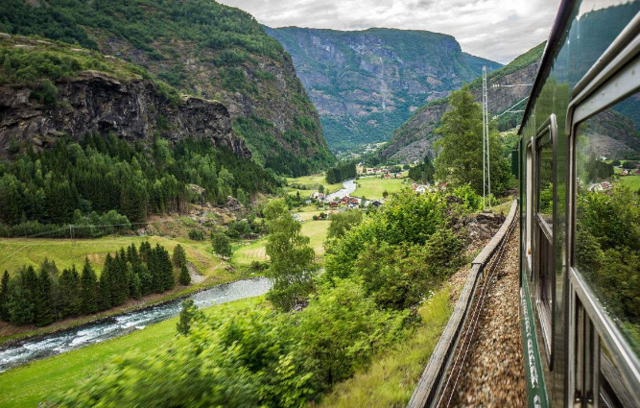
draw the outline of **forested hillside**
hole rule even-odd
[[[289,56],[277,42],[266,34],[260,25],[247,13],[207,0],[191,0],[178,2],[157,0],[97,0],[89,2],[77,0],[40,1],[8,0],[0,3],[0,32],[27,35],[36,35],[77,45],[123,59],[147,70],[152,78],[162,80],[183,93],[209,99],[219,99],[230,111],[234,130],[245,139],[256,161],[279,172],[295,175],[304,174],[331,163],[333,159],[326,146],[315,110],[296,75]]]
[[[410,117],[415,110],[427,102],[445,96],[452,90],[480,75],[483,64],[491,71],[502,66],[497,63],[463,53],[457,41],[452,36],[423,31],[384,29],[375,28],[362,31],[339,31],[287,27],[274,29],[266,28],[267,32],[279,41],[291,55],[299,76],[318,110],[327,141],[334,151],[347,151],[363,144],[387,141],[394,130]]]
[[[414,113],[412,117],[396,130],[388,144],[381,149],[380,156],[383,160],[422,160],[427,153],[432,151],[432,145],[435,140],[434,130],[439,126],[442,115],[450,108],[448,98],[441,98],[426,104]],[[529,95],[531,86],[505,87],[495,87],[491,85],[533,84],[545,43],[542,43],[519,57],[504,67],[488,74],[488,80],[490,84],[488,91],[489,111],[492,115],[500,113]],[[503,130],[515,127],[520,121],[522,114],[507,114],[500,118],[498,129]],[[480,77],[470,83],[469,87],[477,102],[482,99],[482,81]]]

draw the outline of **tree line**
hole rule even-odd
[[[274,192],[278,184],[274,177],[252,161],[238,158],[228,149],[214,147],[210,141],[189,139],[179,141],[172,150],[167,140],[156,138],[148,146],[139,141],[133,144],[115,136],[87,135],[78,143],[65,138],[57,140],[53,147],[39,152],[27,151],[10,163],[0,164],[0,223],[11,226],[35,222],[41,224],[64,225],[72,223],[83,216],[94,218],[114,210],[125,217],[131,223],[146,223],[148,214],[183,210],[188,202],[210,202],[223,205],[229,195],[246,204],[256,192]],[[205,189],[203,194],[188,189],[192,183]]]
[[[107,254],[99,279],[87,257],[81,271],[77,270],[75,265],[60,272],[54,261],[44,260],[37,271],[33,266],[24,266],[13,276],[5,271],[0,284],[0,320],[16,324],[34,324],[44,326],[65,318],[91,314],[124,304],[129,298],[138,299],[152,293],[162,293],[173,288],[175,284],[174,267],[180,269],[180,283],[184,285],[189,284],[190,280],[186,266],[186,254],[179,244],[174,250],[172,258],[164,247],[158,244],[154,247],[146,240],[137,248],[133,243],[128,247],[122,248],[113,255]]]
[[[333,184],[338,183],[351,178],[355,178],[357,175],[356,166],[354,162],[349,162],[347,163],[339,163],[334,167],[327,170],[325,178],[329,184]]]

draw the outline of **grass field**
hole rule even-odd
[[[447,323],[452,312],[449,295],[449,289],[445,288],[440,290],[423,305],[419,310],[422,320],[416,328],[406,336],[405,340],[380,353],[367,370],[359,372],[352,378],[338,385],[334,389],[318,406],[325,408],[340,408],[363,407],[389,408],[406,406],[435,347]]]
[[[266,253],[266,238],[239,244],[234,247],[234,253],[232,259],[233,263],[239,265],[247,265],[255,261],[263,262],[268,260]],[[328,231],[330,221],[325,220],[319,221],[308,221],[303,223],[301,233],[310,238],[310,245],[314,250],[317,256],[322,256],[324,252],[323,242],[325,241]]]
[[[368,178],[362,178],[356,181],[358,187],[352,195],[358,197],[365,197],[370,200],[381,199],[383,196],[383,192],[386,191],[390,194],[396,193],[402,190],[403,185],[402,183],[403,179],[381,179],[377,177],[372,177]]]
[[[152,350],[161,346],[172,338],[176,333],[175,328],[177,317],[145,328],[134,333],[42,360],[0,374],[0,407],[6,408],[13,407],[24,407],[35,408],[39,402],[49,400],[56,395],[71,389],[79,382],[117,356],[136,350],[150,354]],[[241,300],[205,309],[210,312],[215,308],[227,308],[231,312],[252,307],[261,302],[263,297]]]
[[[99,275],[107,253],[113,253],[123,247],[135,243],[138,247],[142,241],[148,240],[153,247],[157,242],[171,252],[179,243],[184,247],[189,261],[193,263],[204,276],[213,276],[216,272],[221,260],[211,253],[209,241],[193,241],[186,239],[170,239],[156,236],[144,237],[134,236],[136,237],[106,237],[98,239],[71,240],[59,239],[0,239],[0,271],[8,270],[10,274],[14,273],[23,265],[39,266],[45,257],[54,261],[60,269],[71,267],[74,263],[80,270],[87,255]]]
[[[640,189],[640,176],[623,176],[625,177],[620,177],[620,184],[629,187],[631,190],[636,191]]]
[[[342,183],[330,184],[326,182],[324,173],[320,175],[316,175],[306,176],[294,178],[288,178],[287,181],[290,184],[313,185],[323,185],[325,189],[326,194],[337,191],[342,188]],[[296,191],[300,191],[301,196],[308,196],[317,190],[306,189],[304,190],[289,189],[289,194],[295,194]]]

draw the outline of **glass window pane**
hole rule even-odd
[[[551,227],[553,214],[553,147],[549,132],[547,134],[539,138],[537,142],[539,178],[538,183],[539,188],[538,193],[538,206],[537,211],[544,221]]]
[[[577,166],[577,216],[575,258],[576,267],[581,272],[612,319],[619,327],[636,353],[640,355],[640,159],[640,95],[634,95],[621,103],[596,115],[579,126],[576,142]]]

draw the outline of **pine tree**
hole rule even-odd
[[[71,281],[72,293],[70,305],[71,306],[70,310],[72,316],[76,316],[82,314],[82,300],[80,296],[81,290],[81,282],[80,275],[77,270],[74,263],[71,270]]]
[[[141,293],[142,285],[141,280],[139,275],[137,274],[132,274],[132,279],[131,288],[130,292],[133,299],[140,299],[142,296],[142,291]]]
[[[95,273],[90,264],[88,258],[85,258],[85,266],[84,264],[81,280],[81,295],[82,313],[87,314],[95,313],[98,309],[97,298],[97,279]]]
[[[179,320],[176,326],[177,332],[182,335],[186,335],[189,333],[191,326],[194,321],[199,320],[203,318],[203,314],[201,310],[197,307],[192,299],[188,299],[183,301],[181,305],[182,306],[181,311],[179,316]]]
[[[75,288],[73,286],[73,280],[71,272],[69,269],[64,269],[60,277],[59,282],[60,297],[59,304],[59,314],[61,318],[64,318],[72,315],[72,308],[71,304]]]
[[[109,273],[111,278],[111,306],[118,306],[124,303],[128,297],[128,284],[126,272],[126,260],[124,259],[124,254],[123,250],[120,254],[116,253],[116,255],[110,263]]]
[[[108,268],[105,267],[101,273],[98,288],[98,310],[103,311],[111,308],[111,279],[109,275],[110,272]]]
[[[38,326],[45,326],[50,324],[54,321],[54,317],[52,303],[52,287],[50,275],[46,268],[42,268],[38,280],[38,284],[36,289],[35,312],[35,324]]]
[[[186,264],[186,253],[182,246],[179,243],[175,248],[173,252],[173,258],[172,256],[173,265],[177,268],[182,268],[182,266]]]
[[[0,286],[0,320],[9,321],[8,304],[9,287],[10,279],[9,273],[5,269]]]
[[[141,283],[141,292],[142,296],[150,295],[153,291],[153,278],[150,273],[148,267],[146,263],[140,263],[137,267],[137,275],[139,276]]]
[[[191,283],[191,279],[187,266],[183,264],[181,268],[181,271],[179,277],[180,284],[184,286],[188,285]]]
[[[161,271],[162,291],[171,290],[175,285],[175,278],[173,269],[173,265],[168,251],[164,247],[157,245],[159,261]]]
[[[33,323],[34,319],[34,311],[35,305],[32,299],[33,298],[31,290],[27,286],[27,281],[31,279],[27,277],[27,270],[23,269],[20,273],[20,277],[17,279],[10,279],[9,286],[7,304],[7,312],[9,316],[9,322],[16,324],[26,324]],[[35,272],[32,267],[31,269],[35,276]]]

